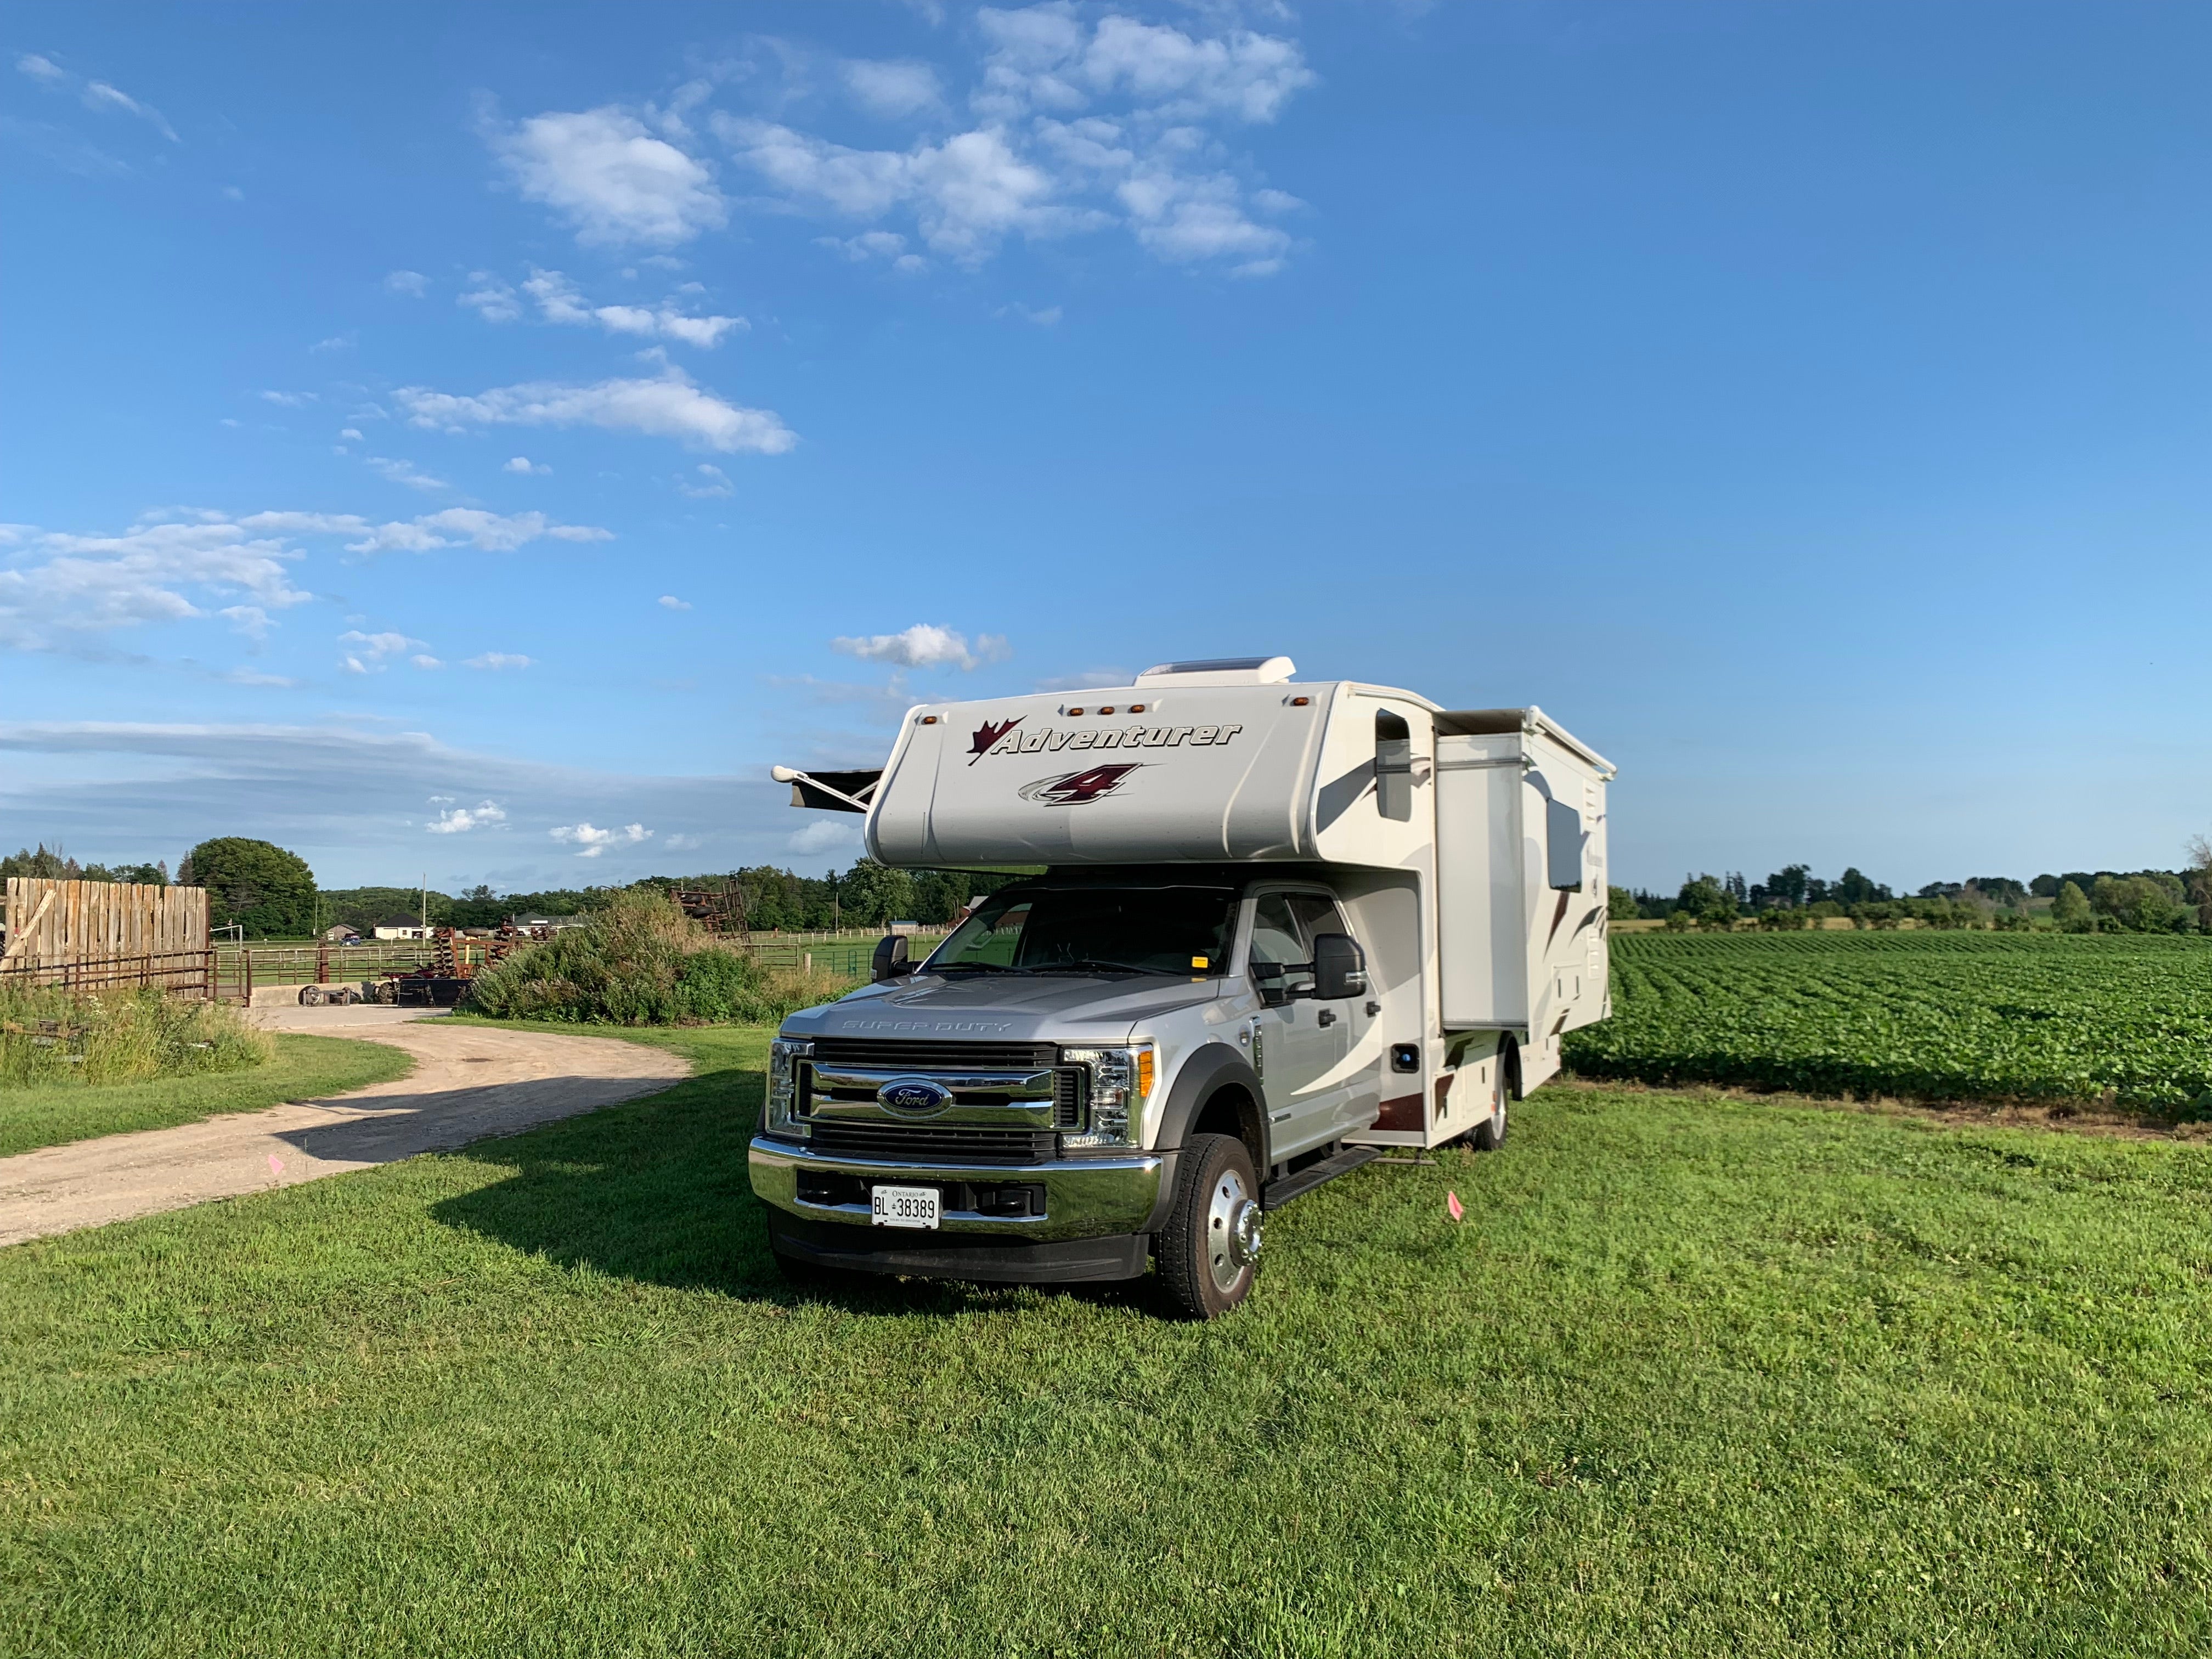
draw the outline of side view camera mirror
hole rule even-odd
[[[1312,969],[1316,1000],[1342,1000],[1364,994],[1368,988],[1363,949],[1348,934],[1324,933],[1314,937]]]
[[[876,982],[885,982],[906,976],[913,972],[917,965],[909,958],[909,941],[905,935],[892,934],[880,939],[874,950],[872,966],[872,980]]]
[[[1288,997],[1285,963],[1254,960],[1248,963],[1248,973],[1264,1007],[1281,1006]]]

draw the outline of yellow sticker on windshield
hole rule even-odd
[[[1191,959],[1191,967],[1197,969],[1206,969],[1210,964],[1210,957],[1204,956],[1194,956]]]

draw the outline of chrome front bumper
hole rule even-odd
[[[1142,1152],[1021,1164],[922,1164],[819,1154],[803,1144],[758,1136],[750,1143],[749,1163],[752,1190],[764,1203],[805,1221],[872,1228],[866,1188],[872,1184],[910,1184],[963,1188],[1042,1188],[1042,1213],[1007,1217],[946,1206],[936,1233],[902,1233],[903,1238],[919,1243],[933,1237],[976,1235],[1044,1243],[1149,1232],[1165,1185],[1166,1157]],[[802,1175],[818,1191],[823,1176],[847,1176],[858,1184],[857,1201],[817,1202],[799,1198]]]

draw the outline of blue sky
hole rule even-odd
[[[769,763],[872,763],[908,701],[1104,682],[1174,656],[1287,652],[1304,675],[1401,684],[1453,707],[1538,702],[1613,758],[1616,874],[1669,886],[1686,870],[1857,865],[1892,883],[2178,861],[2186,836],[2212,828],[2207,585],[2212,13],[2179,6],[742,7],[117,7],[13,6],[1,105],[0,842],[64,841],[80,858],[175,858],[205,835],[264,834],[305,854],[325,884],[569,884],[772,860],[815,870],[853,855],[846,829],[788,811]]]

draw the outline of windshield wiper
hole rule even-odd
[[[1076,959],[1068,961],[1036,964],[1028,971],[1039,972],[1114,972],[1142,975],[1154,974],[1160,970],[1118,963],[1091,959]]]
[[[933,974],[964,972],[1014,974],[1025,973],[1031,970],[1001,964],[985,963],[961,963],[949,964],[928,969]]]

